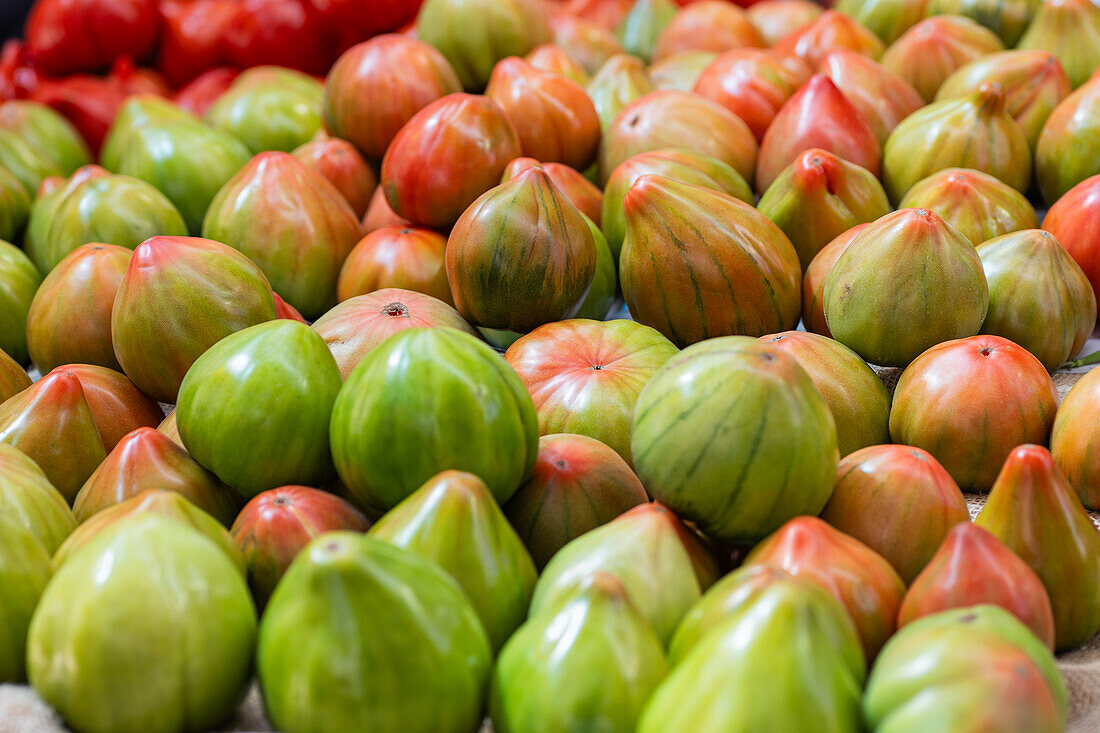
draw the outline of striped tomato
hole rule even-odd
[[[1003,44],[992,31],[969,18],[955,15],[936,15],[916,22],[889,47],[882,56],[883,65],[910,82],[927,102],[932,102],[940,86],[955,70],[980,57],[1003,50]]]
[[[746,566],[771,565],[787,571],[793,575],[809,579],[828,591],[847,608],[858,630],[867,659],[872,661],[879,650],[894,631],[896,616],[905,592],[905,585],[889,562],[861,542],[837,530],[818,518],[806,516],[790,520],[772,535],[759,543],[746,559]]]
[[[412,223],[398,215],[392,210],[386,197],[383,189],[380,185],[375,191],[361,222],[361,229],[364,235],[385,227],[414,227]]]
[[[386,288],[350,298],[326,313],[313,324],[313,328],[324,338],[337,362],[342,375],[346,379],[364,356],[392,335],[405,329],[448,326],[476,336],[473,330],[451,306],[429,295],[396,288]]]
[[[598,226],[601,222],[602,212],[603,192],[577,170],[561,163],[542,163],[530,157],[522,157],[511,161],[505,170],[502,182],[515,177],[528,168],[540,164],[549,178],[571,203]]]
[[[431,478],[402,502],[379,518],[369,531],[370,536],[430,561],[445,570],[465,591],[482,622],[494,651],[498,651],[526,617],[538,573],[530,555],[521,539],[509,524],[496,499],[482,480],[473,474],[455,470],[446,470]]]
[[[126,435],[84,484],[74,501],[74,515],[82,523],[97,513],[128,500],[150,487],[177,493],[224,525],[229,527],[240,508],[239,495],[200,465],[179,445],[166,435],[148,427],[141,427]]]
[[[802,322],[807,331],[830,337],[831,333],[825,318],[823,302],[826,278],[841,255],[855,237],[868,224],[859,224],[839,235],[821,249],[805,270],[802,283]]]
[[[258,154],[220,190],[211,203],[203,223],[203,234],[233,247],[252,259],[263,271],[276,291],[307,318],[315,318],[337,303],[336,286],[341,266],[360,236],[360,224],[350,205],[337,188],[322,175],[308,167],[292,155],[275,151]]]
[[[714,538],[731,542],[750,542],[762,538],[796,515],[820,513],[830,496],[836,476],[837,448],[836,429],[828,406],[797,359],[754,339],[728,336],[693,345],[668,361],[641,390],[635,410],[632,432],[634,467],[649,493]]]
[[[1026,443],[1047,444],[1059,399],[1057,389],[1043,365],[1023,347],[998,336],[982,335],[944,342],[925,351],[905,369],[895,389],[890,421],[890,433],[895,442],[924,448],[944,465],[963,491],[989,492],[1006,458],[1016,446]]]
[[[824,12],[823,6],[812,0],[762,0],[761,2],[741,3],[749,6],[747,12],[751,20],[770,48],[783,38],[813,21]]]
[[[595,75],[609,58],[623,52],[622,46],[611,30],[618,25],[618,17],[629,11],[634,0],[570,0],[570,12],[552,14],[549,21],[554,44],[562,48],[590,74]],[[572,13],[574,6],[583,6],[598,12],[591,14],[584,12]],[[610,14],[605,17],[599,17],[601,4]],[[614,22],[601,22],[605,20]]]
[[[433,228],[444,228],[453,225],[474,200],[498,183],[508,162],[522,154],[518,135],[497,103],[485,97],[466,94],[451,94],[429,104],[414,115],[395,136],[386,151],[381,170],[381,183],[387,199],[394,212],[418,225]]]
[[[441,471],[455,469],[474,473],[486,483],[499,503],[505,503],[529,475],[537,457],[538,425],[533,403],[517,373],[487,345],[466,333],[446,327],[409,329],[394,335],[368,354],[348,378],[337,399],[331,421],[332,455],[342,482],[357,501],[370,508],[392,508]]]
[[[424,229],[388,227],[373,231],[357,243],[342,266],[337,284],[337,295],[340,303],[356,296],[387,288],[399,288],[429,295],[454,306],[444,264],[446,238],[439,233]]]
[[[1077,647],[1091,640],[1100,628],[1100,535],[1069,483],[1057,467],[1049,451],[1040,445],[1020,445],[1009,454],[986,503],[974,522],[995,535],[1032,568],[1043,582],[1051,602],[1054,618],[1056,650],[1063,651]]]
[[[605,132],[624,108],[642,96],[654,91],[656,87],[651,78],[644,62],[637,57],[624,53],[616,53],[599,68],[588,85],[587,91],[593,102],[601,119],[601,126]]]
[[[111,340],[111,314],[116,294],[123,279],[132,254],[127,248],[109,244],[90,243],[78,247],[49,272],[36,292],[27,316],[27,346],[32,361],[43,372],[65,363],[86,363],[121,370]]]
[[[1049,116],[1039,137],[1035,153],[1036,179],[1045,201],[1053,207],[1060,198],[1081,182],[1100,173],[1100,167],[1094,146],[1100,125],[1100,75],[1094,75],[1059,104]]]
[[[765,48],[765,41],[742,9],[734,5],[720,2],[703,2],[679,12],[657,38],[653,56],[653,61],[660,61],[681,53],[703,51],[718,53],[744,47]]]
[[[796,159],[800,153],[810,148],[821,148],[868,170],[874,176],[880,175],[881,147],[874,129],[840,91],[829,77],[823,74],[815,74],[787,101],[775,116],[760,145],[760,155],[755,178],[756,191],[763,195],[784,169]]]
[[[1024,133],[1007,112],[1004,91],[997,84],[986,84],[971,96],[935,102],[915,112],[898,125],[888,139],[883,150],[882,178],[892,201],[900,201],[918,182],[939,171],[949,168],[971,168],[989,174],[1021,192],[1027,191],[1031,178],[1031,151]]]
[[[580,536],[561,549],[543,571],[536,585],[530,608],[531,616],[557,606],[572,593],[577,583],[594,572],[604,572],[617,578],[625,588],[633,604],[650,624],[663,643],[667,643],[686,612],[718,578],[718,567],[706,546],[687,524],[661,503],[651,502],[636,506],[606,524]]]
[[[1008,111],[1020,126],[1034,151],[1046,120],[1057,106],[1073,90],[1068,76],[1055,55],[1045,50],[1030,50],[1020,49],[990,54],[975,60],[959,69],[944,81],[937,94],[937,99],[963,96],[977,90],[983,82],[993,81],[1002,85],[1006,92]]]
[[[247,567],[249,584],[258,606],[263,608],[279,580],[300,551],[316,536],[330,531],[345,530],[365,532],[371,524],[360,511],[344,499],[317,489],[300,486],[285,486],[260,493],[246,504],[231,526],[230,533],[242,553]]]
[[[519,137],[522,154],[540,161],[562,163],[579,170],[587,169],[595,160],[601,136],[600,120],[594,105],[581,85],[558,74],[536,68],[521,58],[511,57],[496,63],[485,91],[486,96],[498,103]]]
[[[1058,2],[1044,2],[1036,7],[1034,17],[1017,44],[1019,49],[1042,49],[1054,52],[1073,86],[1079,87],[1095,76],[1095,72],[1100,68],[1100,7],[1089,0],[1062,0]]]
[[[908,81],[867,56],[854,51],[841,50],[832,52],[822,59],[818,71],[827,75],[876,132],[880,144],[884,144],[895,127],[911,113],[925,105],[919,93]]]
[[[461,85],[453,69],[439,51],[425,42],[402,35],[393,34],[380,36],[352,47],[343,53],[333,66],[326,79],[322,110],[327,131],[332,135],[351,141],[368,159],[381,160],[390,143],[400,130],[419,110],[446,95],[461,92]],[[371,104],[361,104],[362,100],[370,98]]]
[[[538,568],[543,568],[558,550],[577,537],[608,522],[635,506],[648,502],[648,497],[640,481],[621,456],[600,441],[584,435],[554,434],[540,437],[538,456],[531,475],[504,507],[505,514],[529,550]]]
[[[940,342],[977,334],[988,310],[988,290],[979,257],[968,239],[933,213],[924,209],[903,209],[878,219],[859,232],[834,264],[825,281],[823,299],[824,313],[832,336],[871,363],[886,366],[905,366],[928,348]]]
[[[833,239],[856,225],[874,221],[890,212],[890,204],[880,182],[872,173],[823,149],[811,148],[801,153],[781,171],[759,201],[757,208],[787,234],[799,255],[803,270],[807,268],[816,254]]]
[[[967,168],[948,168],[932,174],[912,187],[900,202],[899,208],[924,208],[934,212],[968,238],[975,247],[990,239],[1020,230],[1037,228],[1038,222],[1035,209],[1023,194],[989,174]]]
[[[378,184],[377,177],[373,170],[354,146],[345,140],[333,137],[325,137],[308,142],[292,151],[292,154],[310,168],[322,175],[337,188],[359,218],[364,216]]]
[[[717,336],[739,334],[756,336],[792,328],[799,322],[801,271],[796,251],[782,231],[753,207],[723,193],[654,175],[642,175],[625,196],[626,236],[620,259],[620,279],[625,300],[634,319],[654,327],[680,347]]]
[[[642,175],[654,174],[685,183],[701,186],[725,193],[751,205],[754,201],[752,190],[741,174],[724,162],[705,154],[679,148],[666,148],[640,153],[629,158],[615,168],[605,186],[603,197],[602,227],[609,246],[617,261],[620,256],[625,234],[625,221],[624,200],[631,187]]]
[[[1089,177],[1075,186],[1050,207],[1043,221],[1043,229],[1052,233],[1073,258],[1088,277],[1095,295],[1100,293],[1100,174]]]
[[[481,196],[461,215],[449,236],[446,251],[446,270],[456,308],[470,323],[490,329],[526,332],[546,323],[572,317],[578,312],[593,283],[597,262],[595,241],[587,219],[554,185],[548,175],[539,165],[527,169]]]
[[[1052,234],[1041,230],[1030,229],[1005,235],[988,241],[978,248],[990,293],[990,307],[981,332],[1006,337],[1027,349],[1041,361],[1048,371],[1054,372],[1064,363],[1082,350],[1095,325],[1097,309],[1095,296],[1085,274]]]
[[[42,542],[48,554],[52,555],[77,525],[66,499],[51,484],[46,475],[36,462],[18,449],[6,443],[0,443],[0,467],[6,480],[0,484],[0,504],[3,508],[4,518],[29,530]]]
[[[538,414],[540,434],[579,433],[600,440],[630,462],[630,431],[634,408],[639,392],[658,369],[677,352],[677,348],[656,330],[629,320],[599,321],[576,319],[543,325],[515,342],[505,353],[505,360],[516,370],[533,399]]]
[[[983,604],[995,604],[1011,612],[1024,623],[1052,650],[1054,646],[1054,620],[1049,597],[1040,579],[1026,563],[994,535],[981,527],[964,520],[953,527],[935,555],[909,588],[899,611],[899,628],[919,618],[945,610]]]
[[[775,44],[776,50],[798,56],[814,68],[830,52],[838,50],[851,50],[875,59],[882,55],[884,48],[882,41],[861,24],[844,13],[828,9],[809,23],[788,35]]]
[[[890,409],[890,397],[882,381],[863,359],[842,344],[825,336],[799,331],[789,331],[778,334],[761,336],[760,340],[794,357],[808,374],[825,400],[834,418],[841,458],[863,447],[889,442],[888,422]]]
[[[911,582],[932,557],[953,525],[970,521],[966,502],[956,483],[938,461],[923,449],[902,445],[877,445],[862,449],[846,457],[839,463],[835,490],[821,517],[837,529],[863,542],[888,560],[906,583]]]
[[[696,94],[673,90],[661,90],[641,96],[623,109],[605,131],[599,158],[599,178],[603,184],[619,164],[636,154],[662,148],[681,147],[712,156],[731,166],[747,180],[752,178],[758,153],[756,140],[750,128],[738,117],[718,103]]]
[[[1027,627],[1002,608],[987,604],[940,612],[914,622],[898,632],[883,650],[872,670],[863,698],[864,719],[869,730],[926,729],[930,714],[955,729],[979,721],[990,730],[1053,733],[1066,730],[1067,702],[1065,683],[1052,654]]]
[[[1093,369],[1082,377],[1067,393],[1055,417],[1051,438],[1051,451],[1058,466],[1073,486],[1083,504],[1088,508],[1094,510],[1100,509],[1100,432],[1097,428],[1097,417],[1100,413],[1100,369]]]
[[[782,106],[811,75],[811,69],[798,57],[756,48],[739,48],[722,54],[710,64],[696,82],[693,91],[717,102],[744,120],[759,142]]]
[[[45,376],[62,372],[78,379],[106,451],[110,452],[125,435],[140,427],[155,427],[164,417],[163,411],[157,401],[143,393],[122,373],[109,368],[86,364],[69,364],[56,367]]]
[[[34,461],[67,502],[71,503],[82,485],[104,460],[106,452],[79,379],[62,371],[54,371],[0,404],[0,441],[16,448]]]

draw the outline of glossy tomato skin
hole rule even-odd
[[[537,566],[542,569],[561,548],[584,533],[603,525],[637,505],[648,502],[648,497],[640,481],[623,458],[604,443],[582,434],[555,434],[540,436],[538,456],[532,473],[504,507],[505,514],[529,550]]]
[[[761,142],[759,158],[755,179],[758,192],[763,193],[801,152],[809,148],[821,148],[864,168],[877,176],[880,170],[881,147],[874,129],[828,77],[823,74],[816,74],[791,96],[775,116]]]
[[[317,75],[323,75],[335,59],[339,49],[337,34],[313,8],[303,0],[240,0],[236,14],[225,33],[225,42],[229,61],[240,66],[248,67],[272,64],[284,66]]]
[[[888,560],[906,583],[911,583],[936,553],[952,527],[970,519],[965,498],[952,478],[933,456],[921,449],[903,445],[890,444],[870,446],[846,456],[838,465],[837,479],[833,494],[820,517],[840,531],[862,542]]]
[[[237,14],[239,3],[234,0],[164,0],[160,5],[162,29],[158,67],[174,85],[186,84],[211,69],[228,63],[226,35]]]
[[[319,173],[335,186],[352,208],[359,220],[363,219],[378,184],[377,176],[365,159],[352,144],[339,138],[325,137],[312,140],[293,150],[292,154],[312,169]]]
[[[71,503],[80,487],[107,456],[79,378],[63,372],[53,372],[0,404],[0,440],[27,455],[39,466],[51,484]]]
[[[54,108],[74,125],[88,144],[94,154],[98,155],[100,147],[119,109],[127,97],[127,90],[109,77],[105,78],[83,75],[76,75],[59,79],[43,80],[37,87],[30,98]]]
[[[367,354],[397,332],[412,328],[447,327],[458,329],[476,337],[477,333],[450,305],[429,295],[400,288],[383,288],[361,295],[355,295],[342,302],[313,323],[313,327],[326,341],[345,379]]]
[[[1100,370],[1092,370],[1081,378],[1066,395],[1055,417],[1051,438],[1051,451],[1058,466],[1077,492],[1084,506],[1093,510],[1100,508],[1100,432],[1095,429],[1095,417],[1100,405]]]
[[[757,48],[741,48],[725,52],[706,69],[696,82],[693,91],[717,102],[742,118],[760,141],[777,113],[786,102],[811,75],[811,68],[797,57]]]
[[[381,160],[394,137],[417,112],[442,97],[463,90],[460,81],[446,58],[434,47],[420,40],[397,34],[385,34],[350,48],[342,54],[326,77],[322,109],[327,133],[353,143],[368,159]],[[371,104],[363,104],[363,99],[371,99]]]
[[[561,162],[579,170],[586,170],[595,160],[601,136],[599,115],[583,86],[556,73],[538,69],[522,59],[508,57],[495,66],[484,94],[499,104],[519,137],[523,155],[545,162]]]
[[[1093,637],[1100,628],[1100,534],[1049,451],[1041,445],[1027,444],[1013,448],[1004,464],[985,504],[975,520],[976,524],[988,530],[1028,564],[1040,578],[1049,595],[1054,618],[1055,650],[1061,652],[1077,648]]]
[[[816,517],[805,516],[792,519],[754,548],[746,560],[746,565],[772,565],[808,579],[828,591],[847,608],[858,630],[867,659],[871,661],[894,632],[897,613],[905,594],[905,585],[891,565],[883,558],[861,542],[837,530]]]
[[[638,394],[656,371],[679,351],[670,341],[653,328],[629,320],[597,321],[582,318],[544,325],[518,340],[507,351],[504,358],[520,375],[536,406],[541,434],[568,433],[585,435],[603,442],[630,464],[630,426]]]
[[[1017,446],[1028,443],[1047,445],[1059,400],[1057,388],[1040,362],[1024,348],[1006,339],[990,334],[943,342],[927,350],[904,371],[895,389],[890,419],[890,431],[893,441],[925,449],[941,462],[964,492],[989,492],[1005,460]]]
[[[436,232],[424,229],[387,227],[373,232],[362,239],[350,253],[341,270],[337,288],[338,299],[342,302],[357,296],[388,288],[400,288],[434,297],[453,307],[454,303],[444,264],[446,237]]]
[[[149,427],[141,427],[124,436],[84,484],[73,501],[73,516],[82,524],[101,513],[129,501],[151,487],[158,493],[168,492],[178,496],[226,527],[230,525],[244,502],[240,496],[199,465],[184,449],[167,435]]]
[[[195,361],[181,384],[177,402],[179,433],[188,451],[198,462],[249,498],[269,489],[290,484],[319,484],[332,478],[333,470],[328,441],[328,427],[332,405],[341,385],[340,371],[321,337],[306,325],[293,320],[277,319],[239,331],[219,341]]]
[[[278,581],[301,550],[316,536],[328,531],[349,530],[365,532],[371,523],[355,506],[337,496],[314,488],[293,485],[268,490],[254,497],[240,512],[230,531],[245,558],[250,586],[258,606],[264,606]]]
[[[381,167],[381,183],[387,199],[394,212],[420,226],[431,228],[449,228],[478,197],[499,183],[509,162],[521,155],[520,139],[499,105],[488,97],[466,94],[450,94],[424,107],[396,134],[387,150]]]
[[[352,33],[362,38],[366,38],[377,34],[396,30],[414,19],[424,0],[371,0],[367,2],[360,0],[308,0],[309,4],[331,25],[338,28],[348,27]]]
[[[1052,233],[1078,264],[1088,277],[1095,293],[1100,291],[1100,174],[1086,179],[1071,189],[1051,206],[1043,222],[1043,229]]]
[[[205,71],[175,93],[173,101],[182,108],[198,116],[204,116],[206,112],[213,104],[232,84],[239,74],[239,70],[233,67],[222,66]]]
[[[945,610],[989,603],[1005,608],[1026,624],[1047,647],[1053,650],[1055,634],[1053,614],[1049,596],[1040,579],[1026,563],[994,535],[978,525],[963,520],[952,529],[929,564],[912,583],[899,610],[899,628],[917,619]]]
[[[37,65],[50,74],[57,75],[98,70],[109,66],[120,56],[143,59],[149,56],[156,42],[159,26],[156,0],[39,0],[34,6],[28,19],[26,30],[27,45]]]
[[[105,449],[110,452],[124,436],[140,427],[155,427],[164,419],[163,411],[157,402],[144,394],[122,373],[109,368],[87,364],[69,364],[56,367],[50,374],[63,372],[80,380],[83,391]]]

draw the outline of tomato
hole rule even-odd
[[[38,0],[31,11],[26,28],[26,42],[35,64],[50,74],[59,75],[108,68],[120,55],[142,60],[153,52],[160,24],[156,0]]]

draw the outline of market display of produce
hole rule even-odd
[[[39,0],[0,56],[0,733],[198,733],[212,731],[424,733],[1082,733],[1100,730],[1100,381],[1096,291],[1100,290],[1100,4],[1085,0],[768,0],[742,6],[725,0]]]

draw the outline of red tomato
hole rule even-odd
[[[424,0],[374,0],[368,3],[361,0],[309,0],[312,6],[335,28],[352,27],[358,36],[357,40],[362,40],[378,34],[395,30],[414,19]]]
[[[28,64],[26,45],[21,41],[14,38],[5,42],[0,53],[0,100],[4,101],[12,99],[25,98],[37,89],[40,81],[40,73]]]
[[[31,99],[51,106],[67,118],[79,131],[96,155],[118,110],[128,95],[117,80],[83,75],[76,75],[60,79],[43,80],[35,92],[31,95]]]
[[[218,97],[226,91],[240,73],[238,69],[230,67],[220,67],[205,71],[188,84],[177,91],[173,99],[179,106],[199,116],[204,116],[206,112]]]
[[[225,37],[238,11],[238,2],[234,0],[164,0],[160,7],[163,24],[163,30],[158,67],[173,84],[179,86],[187,83],[206,70],[226,64],[228,60],[228,50]]]
[[[225,37],[229,61],[244,67],[272,64],[290,67],[315,75],[324,75],[335,59],[339,49],[339,36],[314,9],[303,0],[240,0],[236,14],[228,28]]]
[[[127,95],[134,94],[153,94],[161,96],[168,96],[171,90],[165,78],[155,70],[136,66],[131,58],[123,56],[116,59],[107,78],[116,82]]]
[[[35,64],[48,73],[60,75],[107,68],[121,55],[142,60],[151,54],[157,39],[159,20],[156,0],[38,0],[32,9],[26,26],[26,42]]]

